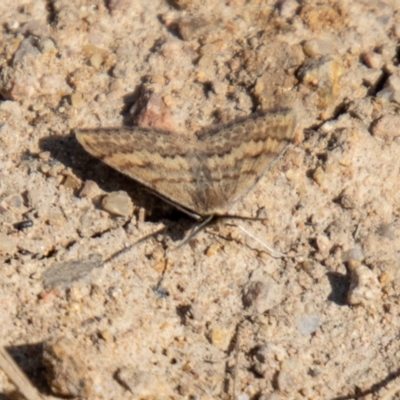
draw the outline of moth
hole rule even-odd
[[[248,194],[293,139],[296,122],[294,114],[291,110],[285,109],[272,112],[257,113],[245,118],[234,121],[226,125],[203,129],[190,136],[181,136],[172,132],[134,127],[125,127],[113,129],[78,130],[76,136],[78,141],[88,153],[120,172],[139,182],[153,191],[157,195],[198,220],[208,222],[215,217],[229,217],[229,210]]]

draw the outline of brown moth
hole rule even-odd
[[[134,179],[152,190],[158,195],[195,218],[209,220],[218,216],[229,216],[229,210],[251,190],[293,139],[296,123],[294,113],[288,109],[279,111],[258,113],[244,119],[237,120],[227,125],[202,130],[190,137],[177,135],[171,132],[133,127],[125,127],[113,129],[79,130],[76,134],[77,139],[86,151],[120,172]]]

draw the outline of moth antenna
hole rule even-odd
[[[235,224],[231,224],[237,227],[254,240],[268,250],[269,255],[274,258],[283,258],[287,257],[287,255],[274,249],[270,246],[259,239],[253,234],[243,227],[243,226]]]

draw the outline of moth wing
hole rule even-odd
[[[213,183],[213,188],[210,192],[209,199],[210,207],[214,209],[215,214],[226,215],[236,202],[245,197],[258,181],[269,169],[287,147],[294,137],[296,123],[294,113],[288,110],[283,110],[258,115],[238,121],[209,133],[199,136],[199,141],[203,142],[203,146],[207,163],[207,170]]]
[[[88,153],[120,172],[134,179],[171,202],[196,213],[201,214],[193,200],[196,190],[191,166],[192,162],[193,145],[191,140],[185,137],[180,138],[170,132],[166,132],[136,128],[125,128],[122,129],[79,130],[76,135],[78,141]]]

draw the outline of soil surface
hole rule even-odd
[[[0,342],[45,399],[65,397],[95,399],[226,399],[249,400],[321,399],[400,399],[400,64],[400,2],[396,0],[297,0],[107,0],[17,0],[0,4]],[[75,130],[136,126],[173,132],[178,142],[210,126],[223,125],[257,112],[291,109],[297,120],[294,142],[231,213],[253,219],[218,219],[180,247],[196,222],[143,187],[89,155],[76,140]],[[0,400],[12,397],[18,389],[0,369]]]

